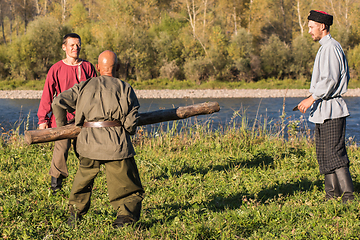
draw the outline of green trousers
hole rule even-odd
[[[95,177],[99,173],[101,164],[105,164],[108,191],[110,203],[117,211],[117,215],[125,215],[131,217],[134,221],[138,221],[140,217],[141,205],[144,193],[135,161],[133,157],[127,159],[107,161],[99,160],[94,160],[80,156],[79,155],[80,164],[74,179],[73,186],[70,194],[69,203],[70,211],[82,215],[86,214],[90,207],[90,202],[93,185]]]

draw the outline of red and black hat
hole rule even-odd
[[[333,24],[333,16],[323,11],[313,10],[311,10],[308,16],[308,20],[311,20],[317,22],[322,23],[329,26]]]

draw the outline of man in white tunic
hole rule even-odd
[[[349,161],[346,150],[345,141],[345,135],[346,117],[350,115],[347,106],[341,95],[347,91],[348,82],[350,78],[346,57],[341,46],[330,34],[330,27],[333,22],[333,17],[326,12],[311,10],[308,19],[309,33],[314,41],[319,41],[320,46],[315,59],[311,81],[310,91],[311,95],[298,104],[298,108],[303,114],[311,106],[309,121],[315,123],[315,130],[316,152],[320,173],[325,175],[325,185],[326,199],[330,199],[336,197],[342,197],[343,202],[354,199],[353,191],[353,185],[349,170]]]

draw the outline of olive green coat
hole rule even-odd
[[[104,160],[118,160],[135,156],[135,152],[131,142],[130,135],[135,134],[137,126],[139,103],[133,88],[127,83],[116,78],[107,76],[102,76],[89,79],[74,86],[58,95],[54,100],[52,106],[53,112],[56,118],[57,127],[66,125],[66,112],[74,112],[76,109],[75,122],[76,126],[82,126],[84,122],[111,121],[118,120],[123,126],[97,128],[83,127],[77,138],[77,151],[80,155],[91,159]]]

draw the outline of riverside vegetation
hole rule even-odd
[[[315,57],[320,45],[307,34],[307,19],[310,9],[320,9],[326,11],[334,16],[334,23],[331,27],[331,34],[342,46],[346,54],[352,79],[357,79],[360,75],[360,23],[358,19],[360,12],[360,1],[284,0],[242,0],[238,1],[220,0],[187,1],[181,0],[145,1],[124,0],[120,1],[106,0],[77,1],[71,0],[53,1],[35,0],[7,0],[0,3],[0,80],[12,80],[16,79],[37,80],[44,79],[50,67],[65,56],[61,48],[62,38],[66,33],[77,32],[82,38],[82,48],[80,57],[95,64],[100,53],[105,50],[112,50],[117,54],[121,64],[119,72],[122,79],[130,79],[138,82],[156,78],[163,78],[185,80],[200,84],[214,81],[235,82],[249,82],[264,79],[291,79],[310,78]]]
[[[101,171],[99,176],[95,181],[91,208],[83,220],[72,229],[66,225],[68,199],[78,162],[72,150],[68,162],[70,174],[66,181],[62,192],[55,196],[51,194],[47,167],[51,160],[53,143],[40,144],[27,146],[17,129],[1,136],[0,163],[0,231],[2,239],[358,239],[360,228],[358,193],[354,201],[345,205],[339,200],[324,201],[323,176],[319,174],[316,158],[314,141],[303,119],[286,120],[284,113],[276,123],[258,119],[250,124],[244,112],[236,111],[226,128],[213,130],[210,119],[207,123],[198,123],[195,118],[183,120],[182,125],[177,121],[173,125],[163,124],[150,133],[140,127],[133,139],[137,154],[136,159],[146,193],[141,219],[135,226],[127,226],[119,230],[112,229],[111,224],[117,215],[108,202],[105,172]],[[359,192],[360,151],[356,144],[348,139],[348,151],[351,162],[351,170],[356,192]]]
[[[157,90],[164,89],[177,89],[175,90],[184,89],[309,89],[310,83],[310,79],[306,79],[302,78],[298,79],[277,79],[273,78],[269,79],[264,79],[254,82],[232,82],[214,81],[198,84],[192,81],[161,78],[141,81],[127,80],[136,90],[146,90],[153,89]],[[4,80],[0,82],[0,90],[43,90],[45,80]],[[360,88],[360,79],[351,79],[349,82],[349,88],[353,89]]]

